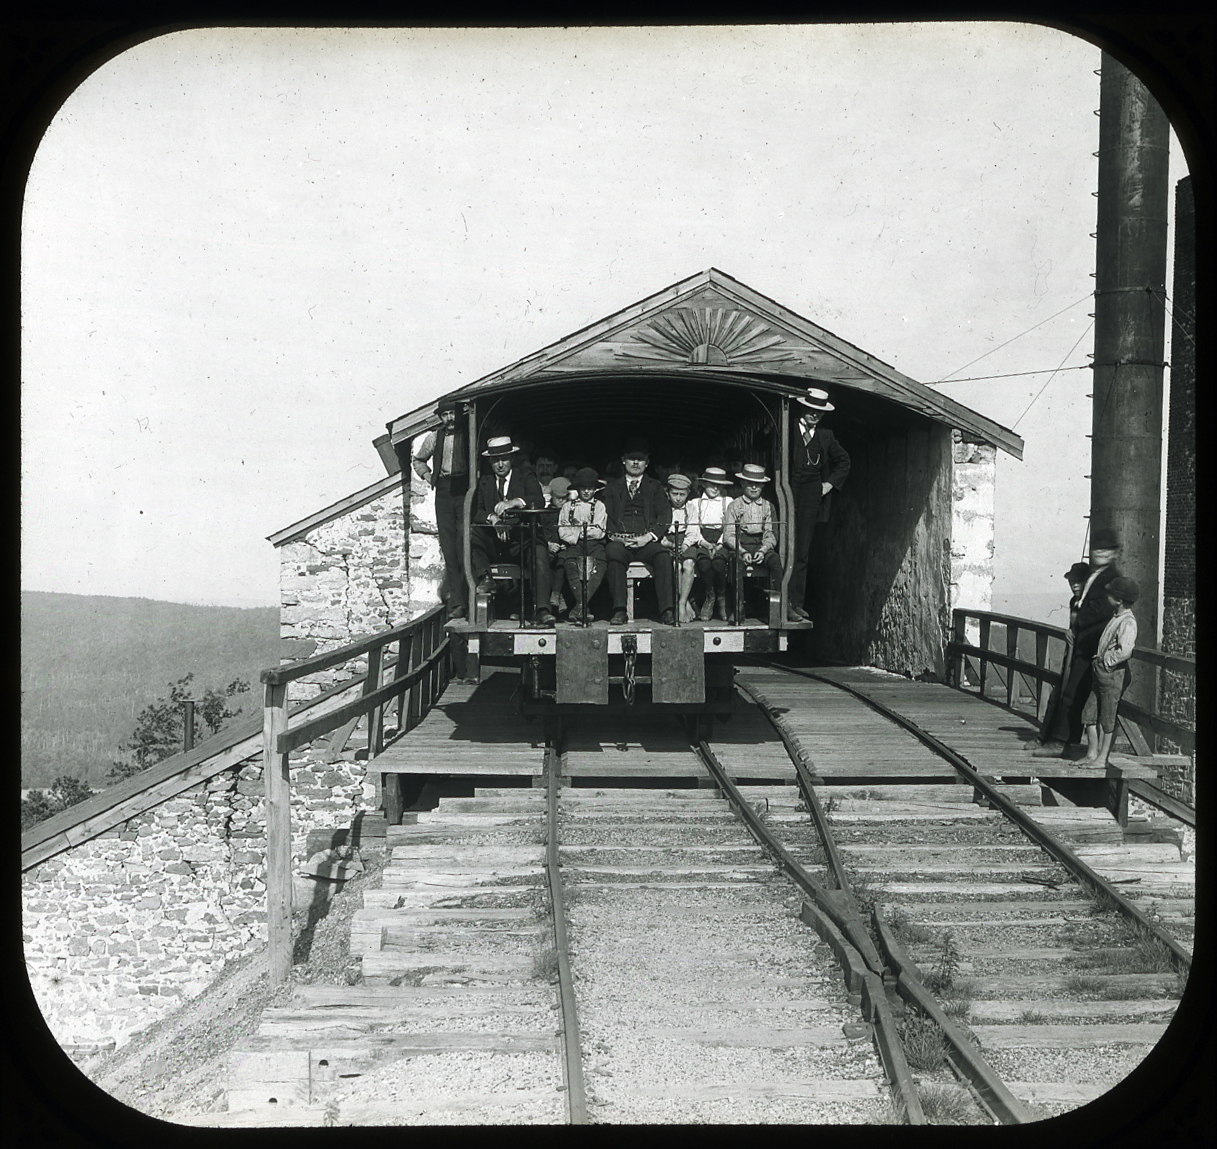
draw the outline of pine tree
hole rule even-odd
[[[47,791],[33,790],[21,801],[21,827],[22,831],[91,796],[93,792],[89,786],[79,779],[66,775],[60,775],[54,779]]]

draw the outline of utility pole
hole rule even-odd
[[[1161,487],[1165,279],[1167,240],[1169,128],[1165,113],[1140,80],[1106,51],[1102,56],[1100,88],[1091,472],[1090,528],[1113,528],[1123,540],[1122,573],[1138,582],[1141,595],[1134,609],[1139,629],[1138,645],[1158,645],[1159,554]],[[1148,710],[1155,706],[1153,676],[1141,672],[1129,691],[1130,700]]]

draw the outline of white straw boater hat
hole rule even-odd
[[[495,459],[505,458],[516,453],[518,449],[512,442],[510,436],[489,438],[487,445],[487,449],[483,451],[481,455]]]
[[[816,387],[809,387],[806,396],[798,396],[796,402],[812,410],[826,413],[836,409],[829,399],[827,391]]]
[[[699,480],[704,484],[714,485],[720,487],[730,486],[727,474],[722,468],[714,467],[707,467]]]
[[[770,481],[769,476],[766,475],[762,466],[755,464],[745,464],[741,472],[736,472],[736,477],[746,483],[762,483]]]

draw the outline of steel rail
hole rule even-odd
[[[1028,1108],[1013,1095],[964,1034],[941,1009],[933,995],[924,985],[915,966],[904,955],[883,919],[880,909],[875,905],[873,915],[876,934],[884,951],[883,964],[895,973],[895,991],[935,1021],[944,1037],[948,1062],[957,1076],[969,1086],[980,1104],[998,1120],[1008,1124],[1028,1122],[1035,1119]],[[857,914],[847,871],[839,855],[831,829],[816,794],[806,756],[759,695],[741,682],[736,686],[758,706],[782,741],[795,767],[797,777],[836,879]]]
[[[1110,898],[1126,917],[1169,949],[1174,966],[1185,974],[1191,971],[1191,958],[1176,940],[1159,927],[1112,885],[1052,834],[1003,794],[957,752],[906,717],[848,685],[800,668],[787,667],[761,659],[752,659],[757,663],[830,685],[850,694],[906,730],[950,764],[990,803],[1054,858],[1093,894],[1100,894]]]
[[[744,798],[705,740],[698,740],[694,750],[734,811],[760,846],[776,859],[779,867],[799,886],[825,918],[840,931],[839,943],[833,946],[849,980],[859,982],[865,1017],[873,1029],[876,1043],[892,1090],[909,1123],[915,1125],[927,1124],[916,1085],[904,1053],[903,1045],[884,985],[884,963],[862,920],[852,895],[843,884],[840,899],[809,875],[778,838],[766,827],[755,810]]]
[[[557,806],[558,778],[557,748],[551,743],[546,749],[545,770],[547,781],[547,832],[546,869],[552,908],[559,977],[559,994],[562,1018],[563,1064],[566,1085],[568,1123],[578,1125],[589,1123],[577,1009],[569,958],[569,948],[559,859]]]

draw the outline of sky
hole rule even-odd
[[[372,441],[390,420],[693,273],[714,266],[911,376],[966,404],[1026,439],[1023,462],[998,453],[994,604],[1062,587],[1061,572],[1083,552],[1089,496],[1089,326],[1093,286],[1099,49],[1066,33],[1019,23],[587,29],[213,29],[177,32],[145,42],[101,66],[68,98],[46,132],[28,177],[22,239],[22,588],[238,606],[278,604],[278,554],[265,537],[385,475]],[[1187,172],[1172,136],[1170,186]]]

